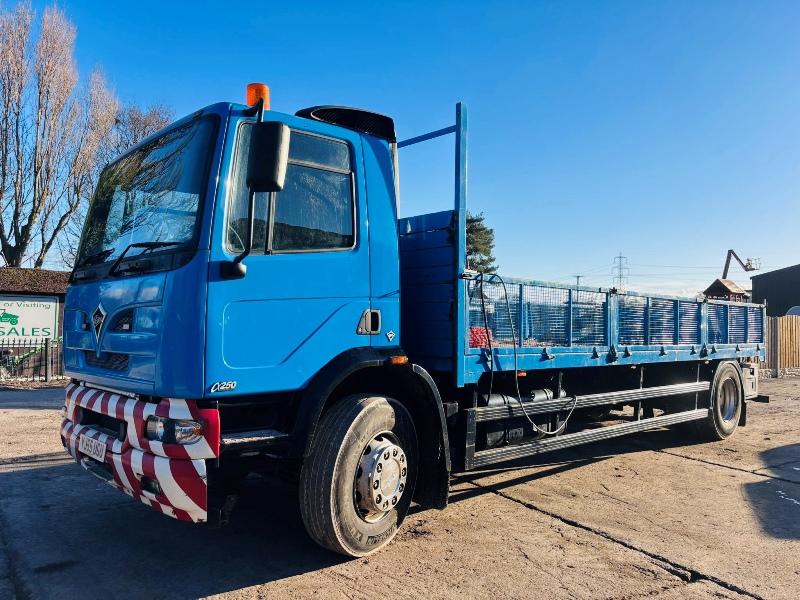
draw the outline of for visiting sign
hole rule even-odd
[[[53,338],[57,335],[58,301],[56,297],[40,296],[24,296],[0,295],[0,340],[16,341],[37,340],[48,338]]]

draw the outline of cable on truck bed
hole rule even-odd
[[[516,399],[523,414],[534,430],[544,435],[556,435],[564,431],[577,405],[578,399],[577,394],[573,398],[572,405],[562,424],[553,431],[542,429],[533,421],[526,411],[519,387],[517,338],[505,281],[500,275],[493,273],[489,277],[499,280],[504,292],[504,297],[511,328],[514,363],[514,377],[516,393]],[[480,272],[479,276],[482,313],[489,351],[490,380],[488,397],[491,397],[493,384],[494,368],[494,361],[492,341],[485,304],[485,297],[483,289],[485,274]]]

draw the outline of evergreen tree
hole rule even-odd
[[[467,244],[467,267],[478,272],[491,273],[496,271],[498,267],[494,264],[495,258],[493,255],[494,243],[494,230],[485,224],[485,217],[483,213],[474,214],[467,212],[466,224]]]

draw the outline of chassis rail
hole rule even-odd
[[[701,406],[701,394],[706,397],[712,385],[710,381],[697,381],[660,386],[644,387],[586,395],[556,398],[548,400],[523,402],[523,406],[514,400],[506,405],[475,407],[464,410],[463,430],[464,442],[463,466],[465,471],[587,443],[608,439],[642,431],[694,420],[705,419],[710,415],[708,406]],[[478,423],[518,418],[527,415],[552,414],[570,410],[573,406],[577,409],[617,404],[629,404],[634,406],[634,421],[576,432],[519,444],[476,450],[477,428]],[[695,396],[694,409],[653,417],[651,411],[643,411],[643,401],[647,400],[691,395]]]
[[[565,397],[539,402],[524,402],[524,410],[528,415],[551,413],[570,409],[574,402],[576,409],[605,405],[640,401],[648,399],[709,391],[711,382],[705,382],[687,383],[587,395],[575,397]],[[523,416],[523,407],[513,405],[482,407],[468,409],[469,412],[474,412],[476,422],[492,421]]]

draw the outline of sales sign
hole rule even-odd
[[[22,296],[0,295],[0,339],[14,342],[40,340],[56,337],[58,330],[57,326],[58,314],[58,299],[54,297],[42,296]]]

